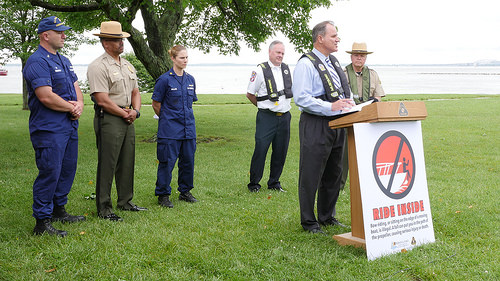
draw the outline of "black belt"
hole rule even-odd
[[[131,106],[119,106],[120,108],[125,109],[131,109]]]
[[[289,112],[283,112],[285,113],[279,112],[275,112],[268,109],[264,109],[260,108],[258,110],[263,112],[270,113],[271,113],[277,116],[281,116],[287,113]]]
[[[325,116],[312,114],[304,111],[302,111],[302,114],[305,114],[312,117],[319,118],[331,121],[344,116],[344,115]]]

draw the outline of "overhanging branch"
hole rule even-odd
[[[63,12],[86,12],[99,10],[103,7],[98,3],[93,3],[82,5],[73,5],[65,6],[57,5],[45,2],[41,0],[29,0],[30,3],[34,6],[38,6],[49,10]]]

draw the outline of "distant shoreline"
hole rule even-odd
[[[493,61],[489,62],[482,62],[462,63],[440,64],[369,64],[370,66],[377,67],[381,66],[382,67],[386,66],[397,67],[447,67],[460,66],[485,67],[500,66],[500,61]],[[196,64],[194,63],[189,66],[203,67],[222,66],[228,66],[232,67],[239,66],[255,66],[255,64],[246,64],[224,63],[216,63]],[[17,63],[9,63],[4,66],[21,66],[21,64]],[[86,66],[89,64],[74,64],[74,66]],[[295,66],[297,64],[287,64],[291,66]],[[342,64],[344,66],[348,64]]]

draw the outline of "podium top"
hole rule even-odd
[[[389,102],[379,102],[373,103],[362,108],[361,111],[347,115],[329,122],[329,126],[333,129],[346,127],[350,127],[355,123],[368,123],[379,122],[402,121],[424,120],[427,116],[427,110],[423,101],[409,101],[407,102],[391,101]]]

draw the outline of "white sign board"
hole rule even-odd
[[[420,121],[401,122],[359,123],[353,124],[355,139],[362,205],[367,256],[370,261],[383,255],[410,250],[417,245],[435,242],[426,177],[425,164]]]

